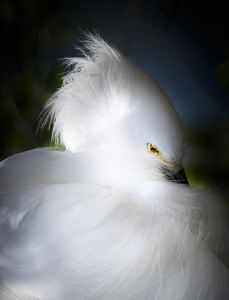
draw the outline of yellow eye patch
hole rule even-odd
[[[155,146],[149,143],[147,143],[147,147],[148,151],[155,155],[156,156],[160,157],[163,161],[170,164],[171,163],[167,161],[161,151]]]
[[[160,153],[160,152],[157,147],[152,145],[153,144],[148,144],[149,146],[148,147],[149,151],[157,155],[161,154]]]

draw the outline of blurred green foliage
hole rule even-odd
[[[220,120],[213,125],[206,127],[202,126],[196,127],[191,127],[185,126],[185,139],[187,144],[186,151],[186,156],[184,161],[184,165],[190,184],[196,186],[197,188],[201,188],[224,184],[228,184],[229,155],[229,119],[224,120]]]
[[[41,140],[35,136],[36,124],[37,118],[43,104],[48,98],[50,94],[60,83],[58,79],[55,75],[59,71],[50,68],[50,64],[48,64],[41,70],[43,64],[49,48],[55,38],[56,32],[52,30],[55,26],[62,7],[62,1],[56,1],[53,7],[53,1],[9,1],[3,0],[0,4],[1,23],[3,44],[1,48],[1,56],[3,59],[3,65],[1,69],[1,82],[0,91],[1,95],[0,110],[0,130],[1,140],[0,157],[3,159],[13,154],[36,147],[45,145],[49,145],[50,136],[46,130],[44,133]]]
[[[229,59],[227,60],[221,64],[216,68],[215,69],[215,74],[218,80],[222,87],[226,89],[229,93]]]

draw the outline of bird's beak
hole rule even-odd
[[[184,184],[189,185],[185,172],[182,165],[178,165],[180,166],[176,166],[170,169],[166,168],[163,168],[163,171],[168,180],[172,181],[173,182],[180,183]]]

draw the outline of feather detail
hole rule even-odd
[[[106,43],[98,36],[87,34],[84,44],[85,49],[80,49],[85,57],[67,59],[65,64],[73,69],[63,79],[63,85],[54,95],[47,104],[40,121],[43,127],[49,121],[53,126],[52,136],[56,143],[64,145],[67,150],[73,152],[81,150],[94,149],[104,144],[125,143],[133,144],[150,142],[152,139],[156,140],[157,147],[161,148],[168,159],[179,163],[184,156],[183,132],[180,119],[168,97],[157,82],[131,61]],[[168,146],[164,148],[165,140]]]

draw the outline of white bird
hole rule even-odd
[[[183,132],[180,119],[168,97],[158,83],[141,69],[100,38],[89,34],[85,42],[86,51],[84,57],[67,60],[72,69],[63,81],[63,85],[49,101],[42,122],[52,121],[53,127],[53,139],[67,148],[65,152],[48,149],[36,149],[13,156],[3,161],[0,166],[0,300],[18,299],[57,300],[87,299],[110,300],[149,300],[214,300],[229,299],[229,271],[223,262],[226,246],[226,236],[219,223],[223,215],[219,201],[220,196],[208,190],[196,190],[188,186],[182,166],[184,154]]]

